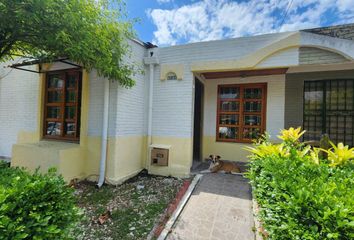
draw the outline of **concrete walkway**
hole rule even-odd
[[[167,238],[169,240],[206,240],[210,239],[217,240],[255,240],[255,235],[253,231],[254,223],[252,209],[251,191],[248,182],[241,175],[221,174],[204,174],[201,180],[198,184],[170,233]]]

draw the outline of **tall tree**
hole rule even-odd
[[[135,84],[131,77],[135,70],[135,66],[127,64],[123,59],[129,52],[129,47],[127,39],[134,37],[132,29],[132,21],[127,20],[124,9],[124,3],[120,0],[111,1],[107,0],[0,0],[0,63],[19,55],[50,62],[59,57],[66,57],[80,64],[87,70],[96,69],[99,75],[112,80],[118,80],[124,87],[130,87]]]

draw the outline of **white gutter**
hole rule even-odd
[[[145,167],[147,170],[149,166],[150,151],[150,147],[152,143],[152,122],[153,102],[153,92],[154,70],[155,64],[158,64],[158,59],[155,55],[154,57],[154,52],[153,50],[149,52],[150,57],[144,57],[144,63],[149,66],[149,81],[148,110],[148,115],[147,138],[148,136],[147,143],[147,157]]]
[[[99,188],[104,184],[105,180],[106,161],[107,157],[107,153],[108,133],[108,128],[109,108],[109,99],[110,81],[106,79],[104,81],[104,93],[103,114],[102,133],[101,150],[101,154],[100,167],[99,178],[97,186]]]
[[[149,65],[150,69],[150,73],[149,86],[149,90],[148,113],[148,144],[149,146],[152,142],[152,113],[153,107],[152,109],[153,97],[153,87],[154,69],[154,64],[151,64]]]
[[[148,130],[147,136],[148,134],[147,145],[147,156],[145,166],[146,169],[149,169],[150,148],[150,147],[152,143],[152,123],[153,97],[153,85],[154,69],[154,65],[155,64],[151,63],[149,65],[149,90],[148,109],[148,127],[147,132]]]

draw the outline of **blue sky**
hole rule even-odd
[[[149,41],[161,46],[166,46],[200,41],[204,41],[268,33],[288,31],[323,26],[334,25],[348,23],[354,23],[354,0],[232,0],[126,0],[128,14],[129,18],[139,18],[141,21],[134,26],[139,38],[143,41]]]

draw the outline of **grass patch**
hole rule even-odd
[[[101,189],[97,189],[93,183],[85,182],[79,184],[76,191],[78,198],[78,205],[85,211],[85,220],[81,222],[78,234],[77,239],[138,239],[146,239],[152,229],[171,201],[175,198],[176,194],[183,184],[183,180],[178,179],[145,175],[139,175],[121,185],[117,186],[104,185]],[[97,222],[99,216],[107,211],[111,212],[108,220],[102,225]]]

